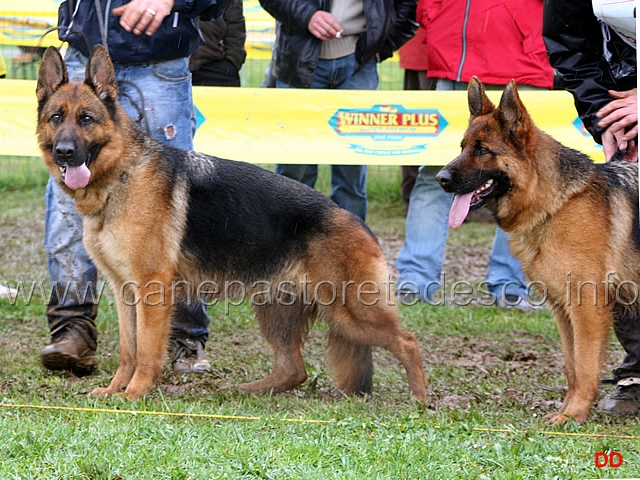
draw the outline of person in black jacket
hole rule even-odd
[[[176,148],[193,149],[192,117],[193,113],[191,75],[188,66],[188,56],[202,43],[195,18],[208,20],[218,17],[224,10],[227,0],[68,0],[60,4],[58,20],[59,38],[68,43],[65,60],[70,81],[84,82],[88,56],[95,45],[100,44],[106,47],[114,64],[120,102],[127,113],[155,139]],[[82,220],[72,199],[50,177],[45,194],[45,246],[52,289],[52,293],[46,312],[52,341],[41,350],[41,361],[44,367],[53,370],[69,370],[78,375],[89,375],[96,365],[97,329],[95,321],[99,302],[96,268],[84,248],[82,237]],[[174,315],[170,350],[173,369],[180,373],[208,371],[210,365],[204,354],[204,346],[208,336],[209,319],[202,303],[195,301],[188,304],[178,303]]]
[[[198,86],[241,86],[239,72],[246,59],[247,54],[245,49],[246,27],[242,0],[232,0],[222,16],[213,21],[199,21],[199,26],[206,41],[190,56],[189,67],[192,73],[192,84]]]
[[[637,66],[635,28],[635,0],[614,3],[601,0],[546,0],[544,5],[543,34],[550,62],[562,78],[565,88],[573,95],[577,111],[586,128],[597,142],[603,145],[606,160],[619,159],[637,161]],[[623,362],[613,373],[616,390],[601,401],[599,406],[602,411],[617,414],[637,414],[640,410],[640,319],[627,314],[618,314],[614,323],[614,330],[627,355]]]
[[[310,88],[375,90],[378,85],[377,63],[391,57],[395,51],[415,35],[418,26],[415,20],[417,0],[289,0],[260,0],[262,7],[277,20],[272,66],[277,88]],[[339,205],[365,220],[367,207],[366,188],[366,165],[332,165],[332,189],[331,198]],[[275,171],[314,187],[317,176],[317,166],[294,164],[276,166]]]
[[[627,10],[621,10],[621,16],[615,25],[602,22],[594,12],[594,5],[601,17],[606,16],[608,22],[614,22],[613,12],[604,13],[602,9],[610,2],[586,0],[573,0],[569,1],[547,0],[544,5],[543,34],[550,62],[562,78],[565,89],[572,93],[578,114],[595,141],[603,146],[607,160],[612,158],[618,146],[613,147],[611,134],[618,129],[610,127],[610,122],[602,122],[598,112],[614,101],[613,106],[635,101],[637,82],[637,62],[635,42],[635,1],[618,2],[618,6],[626,3]],[[620,142],[629,160],[637,160],[633,153],[638,144],[627,134],[626,139],[632,142],[628,149],[624,140]],[[631,133],[638,133],[636,128]],[[622,101],[616,104],[615,99]]]

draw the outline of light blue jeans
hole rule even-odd
[[[355,53],[338,59],[319,59],[316,68],[311,88],[320,89],[376,90],[378,86],[377,64],[373,59],[356,72],[357,65],[355,59]],[[339,206],[351,212],[365,221],[367,212],[366,174],[368,168],[364,165],[331,165],[331,179],[332,189],[330,197]],[[276,173],[295,179],[313,188],[316,182],[318,173],[317,165],[289,164],[278,164],[275,169]],[[277,79],[276,88],[292,88],[287,84]]]
[[[136,65],[114,65],[119,91],[119,99],[127,114],[141,125],[152,137],[172,147],[189,150],[193,150],[193,119],[194,113],[192,97],[191,78],[187,57],[169,61]],[[88,286],[97,286],[97,272],[84,247],[82,240],[82,220],[75,208],[75,203],[53,179],[49,178],[45,194],[45,245],[51,281],[63,285],[78,285],[80,293]],[[178,305],[173,320],[174,333],[207,339],[209,319],[203,306],[199,301],[188,305]],[[87,58],[74,49],[69,47],[65,59],[70,81],[79,82],[84,81]],[[69,295],[57,302],[66,310],[73,309],[74,304],[84,303],[74,295]]]
[[[419,293],[422,300],[433,302],[436,291],[447,282],[446,277],[442,278],[442,272],[448,229],[448,218],[454,195],[446,192],[440,187],[435,177],[441,167],[423,166],[420,170],[411,194],[406,222],[405,241],[397,259],[396,265],[400,273],[397,288]],[[498,298],[507,295],[516,295],[523,298],[527,298],[528,290],[520,263],[510,252],[507,233],[497,227],[486,276],[487,290]],[[467,88],[467,83],[438,80],[436,90],[459,90]]]

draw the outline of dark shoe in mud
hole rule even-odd
[[[41,361],[43,366],[50,370],[67,370],[72,372],[78,376],[85,376],[91,374],[95,367],[97,362],[95,354],[95,349],[91,347],[81,334],[73,328],[67,328],[64,332],[60,333],[52,342],[41,350]]]

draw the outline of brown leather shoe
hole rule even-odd
[[[50,370],[69,370],[78,376],[83,376],[91,374],[96,365],[95,349],[92,348],[78,331],[72,328],[68,328],[58,336],[52,342],[41,350],[41,362],[44,367]]]
[[[204,349],[204,341],[190,338],[172,338],[170,345],[170,351],[172,368],[175,373],[202,373],[210,371],[211,367],[210,362],[206,359]]]

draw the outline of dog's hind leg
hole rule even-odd
[[[119,294],[116,290],[116,304],[118,316],[119,328],[119,352],[120,360],[118,368],[109,386],[105,388],[97,388],[92,391],[92,396],[104,396],[113,395],[120,392],[126,388],[133,376],[136,366],[136,312],[135,305],[130,301],[126,300],[121,296],[128,294],[119,288]]]
[[[300,385],[308,378],[301,351],[303,345],[303,341],[308,329],[307,322],[303,320],[302,314],[297,304],[289,307],[280,306],[276,307],[266,305],[253,307],[263,335],[273,350],[274,365],[271,373],[263,379],[239,385],[239,388],[248,392],[265,393],[277,393],[287,391]]]
[[[396,309],[389,305],[381,303],[374,306],[359,305],[341,308],[333,317],[328,328],[337,330],[341,336],[349,340],[342,345],[346,347],[355,344],[363,346],[379,346],[387,349],[399,359],[406,371],[410,389],[415,399],[425,403],[427,399],[427,384],[423,369],[419,346],[414,335],[401,329],[398,322],[398,314]],[[363,367],[362,372],[366,372],[366,367]]]

